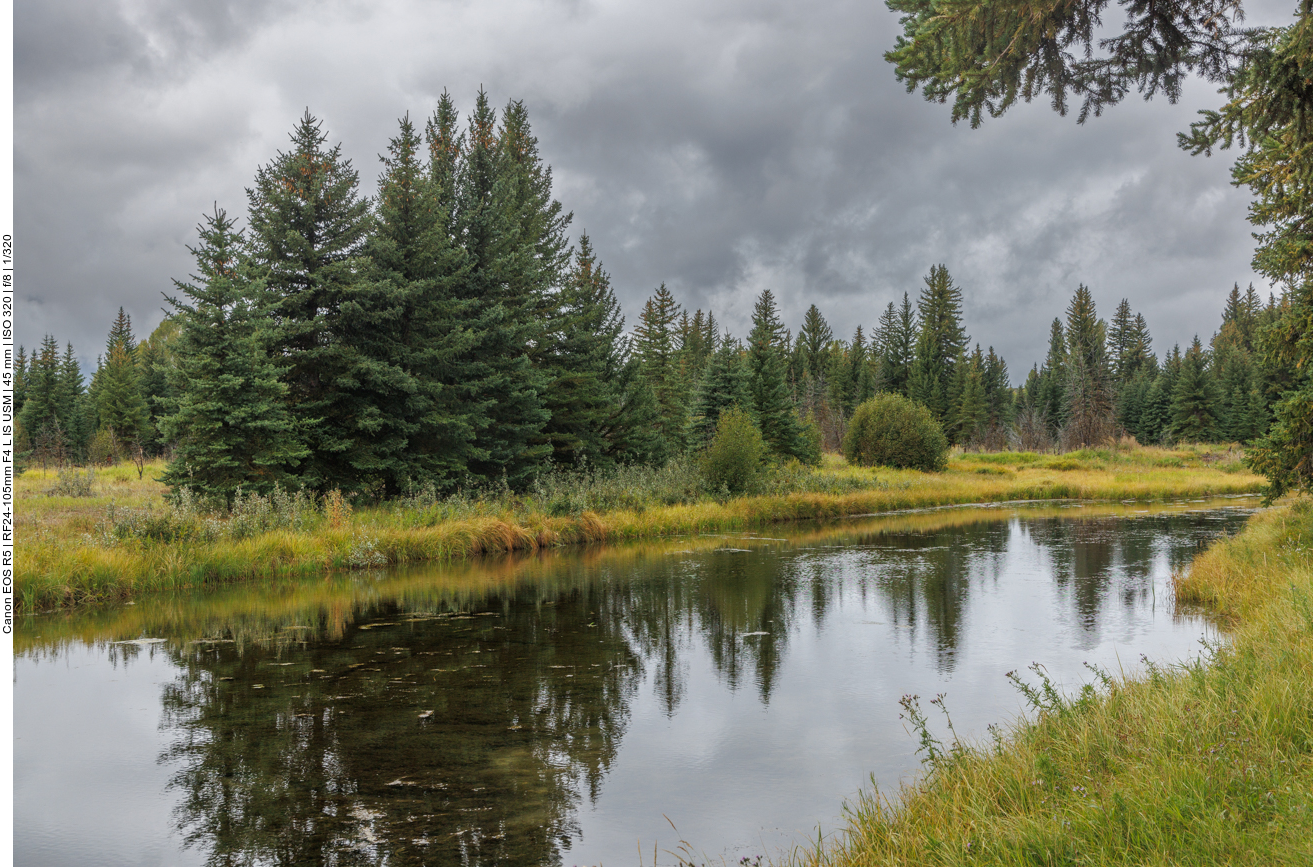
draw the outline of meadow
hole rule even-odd
[[[1231,639],[1190,662],[1169,666],[1147,664],[1147,674],[1132,680],[1111,672],[1091,671],[1091,683],[1075,696],[1058,692],[1040,667],[1015,675],[1014,682],[1032,711],[1028,718],[986,744],[945,743],[932,735],[925,716],[943,710],[904,698],[904,717],[921,741],[926,773],[918,782],[896,791],[871,790],[852,805],[845,834],[793,855],[798,865],[1126,865],[1313,864],[1313,499],[1289,500],[1253,517],[1240,534],[1216,543],[1175,579],[1178,602],[1205,606],[1228,622]]]
[[[230,510],[214,510],[188,496],[171,497],[158,479],[163,463],[147,464],[141,472],[130,463],[96,470],[29,469],[16,481],[16,605],[21,613],[128,598],[145,591],[206,587],[237,582],[517,551],[754,528],[785,521],[833,519],[933,506],[1061,499],[1156,500],[1258,492],[1264,480],[1245,469],[1240,450],[1225,446],[1190,446],[1168,449],[1125,445],[1053,455],[1030,453],[955,453],[942,473],[851,466],[829,454],[818,469],[791,464],[773,467],[750,494],[735,497],[709,487],[693,462],[674,462],[662,468],[632,467],[609,473],[559,470],[541,477],[528,492],[480,488],[441,497],[432,490],[415,490],[399,500],[356,506],[334,491],[322,497],[287,492],[239,497]]]

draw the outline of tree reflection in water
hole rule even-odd
[[[1201,534],[1189,521],[1164,517],[1128,523],[1115,517],[1078,518],[977,516],[848,529],[840,540],[744,541],[753,550],[637,547],[626,555],[598,552],[342,579],[271,592],[262,608],[231,590],[232,610],[213,603],[205,615],[179,609],[166,614],[178,625],[167,648],[181,672],[164,692],[165,723],[177,736],[162,760],[176,768],[171,785],[182,796],[174,818],[187,843],[207,851],[210,865],[561,864],[579,835],[578,811],[597,799],[619,749],[636,692],[648,679],[665,714],[674,716],[686,691],[689,655],[700,645],[728,690],[753,689],[764,706],[774,695],[789,644],[805,626],[821,632],[847,598],[883,609],[885,617],[934,652],[935,669],[951,673],[961,650],[970,595],[998,583],[1018,545],[1049,563],[1060,591],[1069,595],[1083,629],[1095,629],[1103,605],[1140,603],[1157,556],[1174,564],[1190,557]]]

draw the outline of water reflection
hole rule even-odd
[[[579,816],[598,805],[641,691],[649,691],[667,720],[680,714],[690,690],[690,667],[705,659],[727,693],[751,695],[764,708],[798,699],[780,685],[794,645],[808,649],[859,613],[889,627],[889,648],[922,648],[940,679],[950,677],[970,652],[979,596],[1005,597],[1015,606],[1033,603],[1005,586],[1022,562],[1041,561],[1068,610],[1035,611],[1095,636],[1110,609],[1138,609],[1153,591],[1153,575],[1187,562],[1202,541],[1240,526],[1243,512],[1161,513],[1127,521],[1127,509],[1048,509],[1023,511],[967,510],[929,512],[791,534],[791,539],[704,537],[628,547],[310,581],[163,598],[129,608],[29,620],[16,643],[29,660],[47,658],[75,641],[102,647],[110,665],[129,665],[142,653],[166,654],[176,671],[163,690],[161,723],[172,739],[161,760],[170,769],[176,827],[185,843],[206,854],[207,864],[562,864],[584,834]],[[164,638],[161,644],[110,644],[142,636]]]

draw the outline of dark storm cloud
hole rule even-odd
[[[1078,282],[1090,285],[1105,317],[1122,296],[1147,315],[1159,349],[1215,329],[1226,289],[1252,279],[1245,195],[1227,185],[1230,157],[1192,158],[1175,148],[1174,134],[1217,98],[1207,86],[1192,86],[1181,105],[1128,103],[1081,127],[1041,106],[1024,106],[975,130],[948,124],[948,109],[905,93],[880,55],[892,43],[897,19],[879,4],[843,2],[540,3],[529,0],[309,4],[132,2],[23,2],[15,8],[16,196],[24,301],[20,338],[30,346],[49,330],[93,359],[116,307],[127,306],[143,335],[162,317],[160,292],[187,272],[195,223],[215,203],[241,213],[253,171],[283,147],[294,119],[309,105],[361,171],[363,193],[372,192],[379,154],[403,112],[426,116],[445,87],[467,108],[481,85],[496,103],[524,98],[575,229],[592,234],[632,323],[644,298],[664,280],[687,308],[708,307],[739,335],[746,332],[753,299],[764,287],[773,290],[791,327],[815,301],[840,335],[874,323],[885,303],[916,292],[929,265],[944,262],[966,293],[966,324],[974,339],[1003,351],[1017,379],[1045,350],[1048,322],[1062,312]]]

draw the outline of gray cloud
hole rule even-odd
[[[1176,149],[1174,134],[1218,97],[1205,85],[1190,86],[1181,104],[1130,102],[1081,127],[1041,105],[1023,106],[977,130],[949,125],[947,108],[905,93],[880,55],[893,43],[897,19],[879,4],[846,2],[607,3],[488,0],[484,2],[192,3],[21,0],[15,10],[15,184],[22,309],[19,338],[31,346],[49,331],[93,360],[117,306],[126,306],[144,335],[162,318],[160,293],[188,272],[195,223],[215,203],[241,213],[254,169],[274,156],[303,107],[311,107],[361,171],[363,192],[372,192],[379,154],[403,112],[425,116],[445,87],[466,107],[480,85],[497,101],[525,99],[564,204],[594,238],[632,323],[644,298],[664,280],[687,308],[710,307],[735,333],[745,333],[754,296],[771,287],[790,325],[815,301],[841,335],[874,323],[886,302],[917,291],[928,266],[943,261],[965,291],[967,326],[974,339],[1001,350],[1017,378],[1045,352],[1048,321],[1062,312],[1078,282],[1090,285],[1105,316],[1123,296],[1148,318],[1159,349],[1213,332],[1229,285],[1253,280],[1246,194],[1229,186],[1229,155],[1193,158]]]

